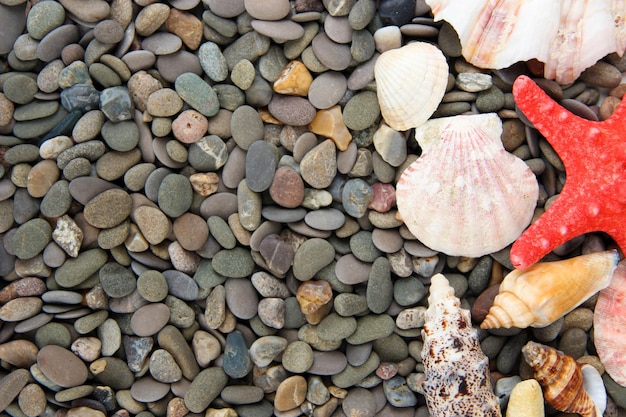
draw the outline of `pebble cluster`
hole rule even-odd
[[[456,35],[448,24],[434,23],[424,0],[173,0],[161,3],[150,0],[0,0],[0,327],[0,416],[222,416],[428,416],[419,380],[423,375],[421,335],[430,276],[443,270],[477,323],[483,318],[502,278],[511,268],[507,249],[478,259],[450,257],[419,244],[396,216],[394,183],[404,170],[420,153],[409,132],[396,132],[381,122],[373,68],[379,53],[415,39],[437,43],[450,62],[450,82],[434,118],[472,112],[497,112],[505,124],[502,139],[506,149],[526,161],[541,182],[537,215],[557,197],[565,179],[564,167],[550,146],[515,110],[510,88],[515,75],[533,69],[520,64],[503,71],[483,71],[464,62]],[[592,344],[593,299],[545,329],[480,331],[481,347],[491,361],[496,390],[504,408],[514,384],[532,375],[520,358],[520,348],[530,339],[550,344],[603,370]],[[626,61],[609,55],[568,86],[537,78],[541,86],[572,112],[598,121],[608,118],[626,90],[621,81]],[[563,257],[612,245],[603,236],[591,235],[574,240],[551,255]],[[603,375],[611,398],[605,416],[615,416],[626,407],[626,390]]]

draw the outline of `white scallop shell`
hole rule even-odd
[[[500,1],[478,0],[426,0],[434,15],[436,21],[445,20],[455,28],[461,42],[463,55],[467,61],[481,68],[502,69],[520,61],[527,61],[534,58],[544,63],[544,77],[564,84],[571,83],[587,68],[609,53],[616,52],[621,56],[626,48],[626,3],[622,0],[516,0]]]
[[[375,64],[375,75],[378,99],[382,115],[386,123],[396,130],[403,131],[421,125],[434,113],[442,99],[448,82],[448,65],[442,52],[434,45],[423,42],[413,42],[399,48],[386,51],[381,54]]]
[[[416,139],[422,148],[423,154],[405,170],[398,182],[396,191],[397,205],[400,216],[414,236],[431,249],[455,256],[477,257],[500,250],[515,240],[531,221],[538,196],[538,184],[535,176],[525,163],[505,150],[500,139],[502,128],[501,119],[494,113],[475,115],[464,115],[430,120],[415,130]]]

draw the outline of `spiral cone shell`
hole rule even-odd
[[[500,1],[478,0],[426,0],[434,15],[436,21],[445,20],[455,28],[461,42],[463,55],[467,61],[481,68],[502,69],[520,61],[536,59],[544,63],[544,77],[565,84],[572,82],[586,69],[608,54],[614,52],[621,56],[626,48],[626,2],[610,0],[574,0],[568,1],[520,0]]]
[[[476,330],[471,326],[470,311],[460,307],[460,300],[454,296],[454,291],[445,277],[441,274],[436,274],[431,279],[430,294],[422,334],[424,344],[421,354],[424,366],[424,380],[423,389],[430,415],[434,417],[463,416],[476,416],[497,417],[501,416],[499,405],[492,388],[487,357],[482,352]]]
[[[477,257],[500,250],[515,240],[531,221],[537,201],[538,189],[536,177],[524,162],[506,151],[501,143],[502,122],[495,113],[475,115],[464,115],[430,120],[416,129],[415,136],[422,149],[422,155],[405,170],[397,183],[396,198],[399,215],[416,238],[430,248],[454,256]]]
[[[611,280],[619,258],[616,250],[588,254],[564,260],[551,262],[540,262],[525,270],[514,270],[507,275],[502,282],[497,296],[485,319],[481,324],[481,328],[487,329],[505,327],[545,327],[571,311],[597,292],[608,286]]]
[[[585,389],[583,381],[583,373],[580,366],[574,358],[560,351],[545,345],[531,341],[522,348],[522,353],[525,360],[534,371],[534,376],[544,389],[544,398],[554,409],[570,413],[577,413],[584,417],[600,417],[601,415],[594,402]]]
[[[375,65],[375,75],[378,99],[382,115],[386,123],[395,130],[403,131],[421,125],[432,115],[442,100],[448,81],[448,65],[442,52],[434,45],[423,42],[412,42],[400,48],[385,51],[377,59]]]

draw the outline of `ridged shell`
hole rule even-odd
[[[481,328],[487,329],[505,327],[545,327],[571,311],[590,297],[609,285],[619,259],[618,252],[613,250],[582,255],[573,258],[551,262],[540,262],[524,270],[514,270],[507,275],[502,282],[497,296],[485,319],[481,324]]]
[[[431,417],[472,416],[501,417],[499,405],[492,388],[488,360],[481,349],[477,331],[471,326],[470,311],[460,307],[460,300],[454,295],[454,291],[443,274],[436,274],[431,279],[430,292],[422,335],[424,344],[421,354],[424,367],[424,377],[423,390]]]
[[[615,382],[626,387],[626,269],[626,261],[621,261],[618,266],[608,287],[600,291],[594,312],[594,343],[599,357],[607,372]]]
[[[444,20],[450,23],[456,31],[461,42],[463,55],[467,61],[481,68],[502,69],[520,61],[536,59],[544,63],[544,77],[564,84],[572,83],[587,68],[609,53],[616,52],[621,56],[626,46],[626,2],[610,0],[572,0],[568,1],[522,0],[499,1],[479,0],[426,0],[437,21]]]
[[[436,46],[423,42],[412,42],[400,48],[384,51],[375,62],[375,75],[378,99],[382,115],[386,123],[394,129],[400,131],[404,131],[422,124],[432,115],[442,100],[448,81],[448,66],[444,55]]]
[[[522,353],[526,361],[534,371],[534,376],[543,387],[545,400],[556,410],[571,413],[577,413],[584,417],[600,417],[604,411],[606,400],[606,391],[600,392],[597,398],[592,398],[586,390],[584,385],[582,368],[574,358],[546,345],[530,341],[522,349]],[[590,374],[591,383],[594,387],[598,384],[595,369],[587,369]],[[600,386],[602,386],[600,377]]]
[[[501,143],[502,122],[495,113],[475,115],[466,115],[430,120],[416,129],[415,136],[422,148],[422,155],[405,170],[398,182],[396,191],[397,205],[400,216],[414,236],[431,249],[455,256],[477,257],[500,250],[515,240],[531,221],[538,196],[538,187],[536,177],[524,162],[506,151]]]

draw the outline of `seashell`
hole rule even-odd
[[[475,115],[464,115],[430,120],[416,129],[415,136],[422,149],[422,155],[405,170],[399,180],[396,189],[396,196],[399,215],[416,238],[430,248],[454,256],[465,256],[475,258],[500,250],[515,240],[531,221],[538,196],[538,187],[536,177],[524,162],[506,151],[501,143],[502,122],[495,113]]]
[[[400,48],[385,51],[377,59],[375,65],[375,75],[378,99],[382,115],[386,123],[395,130],[404,131],[422,124],[432,115],[442,100],[448,81],[448,66],[444,55],[436,46],[423,42],[412,42]]]
[[[545,416],[543,395],[540,384],[536,380],[531,378],[517,383],[511,392],[506,411],[506,417],[543,417]]]
[[[618,265],[611,282],[608,287],[600,291],[594,311],[594,342],[597,353],[606,371],[616,383],[626,387],[626,334],[624,330],[626,326],[626,261],[622,261]]]
[[[544,63],[544,77],[565,84],[573,82],[586,69],[608,54],[614,52],[621,56],[626,48],[626,5],[623,1],[603,0],[589,1],[585,0],[561,1],[523,0],[500,1],[476,0],[426,0],[434,15],[435,21],[444,20],[450,23],[456,31],[461,42],[463,55],[467,61],[480,68],[501,69],[506,68],[517,62],[535,59]]]
[[[490,377],[488,359],[481,350],[477,332],[471,325],[470,312],[460,307],[460,300],[454,295],[454,291],[443,274],[436,274],[431,278],[430,293],[422,332],[423,346],[421,353],[424,369],[423,389],[430,415],[434,417],[461,416],[483,416],[496,417],[501,416],[499,404],[493,390]]]
[[[571,413],[577,413],[584,417],[601,417],[606,405],[606,392],[603,385],[602,379],[597,371],[590,365],[581,366],[574,358],[546,345],[530,341],[522,349],[522,353],[525,360],[534,371],[534,376],[544,389],[544,398],[555,410]],[[595,397],[591,397],[585,387],[585,383],[592,387]]]
[[[493,304],[481,325],[483,329],[519,327],[545,327],[571,311],[597,292],[608,286],[620,257],[616,250],[586,254],[568,259],[551,262],[540,262],[524,270],[514,270],[507,275],[500,285],[499,293],[495,298]]]

